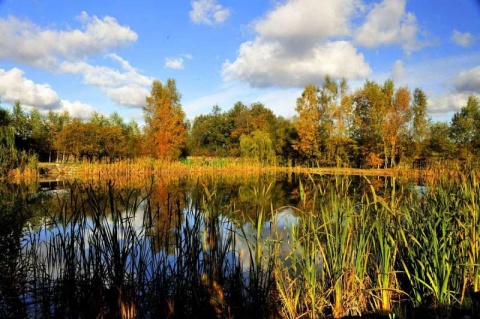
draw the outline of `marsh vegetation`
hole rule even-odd
[[[448,177],[419,180],[379,177],[282,174],[230,176],[218,175],[162,177],[149,180],[72,182],[24,185],[4,184],[1,190],[1,252],[0,317],[5,318],[254,318],[343,318],[351,316],[366,316],[392,318],[478,318],[480,286],[480,222],[479,218],[480,196],[478,172],[470,172]]]

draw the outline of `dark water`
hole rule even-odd
[[[360,206],[362,196],[373,188],[378,196],[388,197],[395,189],[419,198],[425,194],[425,187],[419,189],[415,181],[394,181],[380,177],[302,177],[283,174],[246,176],[160,177],[138,181],[64,182],[50,182],[27,185],[4,184],[0,191],[0,318],[282,318],[287,316],[284,310],[285,301],[278,289],[278,271],[290,273],[292,280],[303,280],[302,260],[310,258],[306,245],[294,244],[295,230],[301,241],[306,236],[298,231],[302,229],[307,212],[315,212],[321,209],[322,198],[335,196],[357,198]],[[478,318],[473,297],[470,305],[461,308],[458,302],[449,307],[434,307],[427,301],[418,309],[408,294],[395,294],[391,314],[381,315],[370,301],[361,311],[352,306],[343,315],[360,315],[380,318]],[[332,316],[332,293],[325,280],[322,306],[308,316]],[[323,278],[329,256],[318,255],[314,261],[317,275]],[[375,294],[375,289],[366,287],[366,296]],[[394,289],[409,291],[407,283]],[[309,308],[299,305],[299,313]]]

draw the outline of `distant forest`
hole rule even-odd
[[[172,78],[164,83],[154,81],[143,110],[146,124],[141,128],[135,121],[126,122],[116,113],[106,116],[96,113],[87,120],[73,118],[66,112],[60,113],[53,111],[43,114],[37,109],[27,112],[22,109],[21,101],[17,101],[11,111],[0,106],[0,175],[12,168],[39,161],[72,162],[76,161],[109,162],[148,156],[166,160],[176,160],[189,156],[218,157],[246,157],[264,164],[319,166],[364,167],[394,167],[400,165],[409,165],[418,160],[456,159],[471,160],[480,155],[480,106],[478,96],[471,95],[466,104],[453,117],[450,123],[434,122],[427,116],[427,96],[419,87],[411,91],[406,87],[396,87],[392,79],[381,83],[366,81],[362,88],[350,93],[346,80],[336,81],[327,76],[322,86],[307,85],[297,101],[295,117],[285,118],[277,115],[261,103],[248,105],[238,102],[226,112],[216,105],[209,114],[199,115],[192,121],[187,121],[180,102],[181,97]]]

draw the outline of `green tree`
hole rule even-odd
[[[350,137],[350,131],[352,127],[353,119],[352,99],[348,92],[348,82],[343,78],[339,83],[327,76],[326,75],[323,85],[320,89],[320,122],[321,148],[324,163],[328,165],[340,165],[343,163],[348,163],[353,141]]]
[[[386,154],[385,131],[386,127],[385,122],[388,106],[388,99],[384,93],[390,89],[388,84],[383,88],[375,82],[367,81],[362,88],[357,91],[354,96],[355,116],[355,120],[354,137],[358,143],[362,157],[360,161],[369,166],[377,165],[381,160],[380,156]]]
[[[479,99],[472,95],[470,95],[466,106],[462,107],[460,111],[454,114],[451,125],[451,133],[450,135],[458,147],[459,155],[467,157],[479,153],[480,149],[480,106]]]
[[[42,161],[48,160],[50,152],[53,146],[49,129],[47,125],[45,116],[42,115],[38,109],[33,109],[29,114],[28,119],[29,125],[31,129],[29,139],[29,149],[39,156],[39,159]]]
[[[155,157],[162,159],[173,160],[179,158],[184,147],[186,135],[186,129],[185,116],[180,103],[181,94],[177,91],[174,79],[168,79],[165,85],[158,81],[153,82],[150,95],[146,100],[146,104],[144,108],[145,126],[145,139],[146,153]]]
[[[10,115],[8,111],[0,107],[0,176],[5,175],[8,171],[15,166],[17,158],[17,152],[15,146],[15,129],[12,124]]]
[[[15,130],[15,145],[16,149],[20,152],[20,151],[24,152],[28,151],[31,145],[30,141],[31,135],[31,127],[27,113],[23,111],[23,109],[19,100],[17,100],[13,106],[11,120],[12,118],[12,124]],[[26,154],[23,154],[23,157],[26,158]]]
[[[455,142],[450,137],[451,132],[451,128],[447,123],[439,122],[435,122],[430,125],[430,130],[428,139],[426,141],[426,148],[425,152],[428,157],[441,158],[450,158],[454,151]]]
[[[131,119],[126,125],[125,130],[126,135],[125,148],[125,156],[128,158],[135,158],[140,156],[142,151],[141,146],[141,141],[143,140],[143,136],[138,123]]]
[[[413,102],[411,107],[412,113],[412,117],[410,133],[410,138],[413,143],[411,146],[412,150],[412,157],[418,156],[422,154],[429,134],[429,120],[427,114],[427,95],[419,88],[415,88],[413,95]]]
[[[197,116],[194,120],[190,133],[189,142],[190,148],[193,155],[206,156],[217,156],[238,155],[235,150],[233,150],[231,134],[233,123],[229,118],[227,114],[223,113],[218,105],[215,105],[210,114]]]
[[[271,164],[275,163],[275,152],[272,141],[268,133],[260,130],[255,130],[252,134],[248,135],[242,135],[240,139],[240,147],[242,154],[242,156],[253,159],[260,163],[265,164]]]

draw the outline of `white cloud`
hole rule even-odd
[[[428,109],[429,113],[434,114],[440,114],[450,112],[457,112],[466,105],[468,98],[470,94],[465,92],[446,92],[438,95],[434,94],[430,94],[428,101]]]
[[[99,65],[92,65],[87,62],[87,58],[136,41],[138,35],[127,26],[119,25],[115,18],[108,16],[101,18],[82,12],[77,18],[81,25],[80,29],[59,30],[51,28],[43,28],[28,21],[20,20],[14,17],[0,18],[0,58],[38,67],[54,72],[82,75],[85,84],[95,86],[105,93],[117,104],[129,106],[142,106],[144,103],[145,93],[154,79],[140,73],[126,60],[114,53],[105,54],[106,57],[119,64],[120,69]],[[33,105],[59,104],[58,95],[55,102],[39,102],[38,94],[32,93],[30,99],[25,91],[22,95],[23,104],[31,100]],[[48,87],[36,85],[37,91],[46,94]],[[17,70],[13,74],[19,76]],[[27,86],[29,81],[22,83]],[[14,92],[11,88],[10,95]]]
[[[196,24],[202,24],[209,25],[220,24],[226,21],[230,15],[230,11],[226,8],[219,4],[214,0],[197,0],[192,2],[192,9],[189,14],[192,22]]]
[[[103,66],[94,66],[82,61],[80,62],[65,62],[60,65],[59,70],[64,73],[79,74],[83,75],[83,81],[87,84],[95,86],[107,94],[114,103],[125,106],[134,107],[139,107],[143,106],[145,102],[145,98],[149,93],[148,87],[150,87],[154,79],[150,77],[141,74],[125,60],[116,54],[110,54],[106,56],[119,63],[123,70],[119,70]]]
[[[429,110],[431,113],[438,114],[450,112],[458,112],[462,107],[466,106],[468,98],[472,93],[480,94],[480,64],[475,67],[467,70],[461,71],[445,84],[454,86],[447,92],[436,94],[431,94],[432,98],[429,102]]]
[[[38,84],[24,76],[24,72],[16,67],[8,71],[0,69],[0,95],[3,101],[12,105],[18,99],[23,107],[30,110],[37,108],[44,112],[48,110],[53,110],[59,112],[66,110],[71,116],[83,119],[87,119],[96,111],[91,105],[77,101],[72,102],[68,100],[61,100],[56,92],[47,84]]]
[[[303,53],[301,57],[287,54],[281,42],[273,41],[263,41],[257,40],[246,42],[241,45],[237,59],[233,62],[226,61],[223,66],[222,75],[225,80],[240,80],[245,81],[256,87],[264,87],[273,85],[286,87],[291,86],[303,86],[310,83],[320,84],[325,76],[352,78],[365,77],[370,74],[371,70],[364,58],[349,42],[341,41],[323,43],[313,47]]]
[[[288,41],[295,40],[299,42],[316,43],[331,37],[348,35],[350,31],[349,19],[357,6],[357,1],[353,0],[338,0],[334,1],[326,0],[290,0],[272,10],[262,20],[255,22],[255,29],[263,38],[274,39],[282,39]]]
[[[398,83],[402,84],[405,82],[406,76],[405,72],[406,73],[404,65],[402,61],[400,60],[396,60],[392,68],[391,72],[391,76],[394,81]]]
[[[340,0],[336,1],[318,0],[288,0],[277,6],[254,24],[257,35],[254,40],[245,42],[240,46],[237,58],[234,62],[227,61],[223,64],[222,73],[223,80],[239,80],[247,82],[252,86],[256,87],[279,86],[283,87],[302,86],[309,83],[318,84],[322,83],[325,75],[350,79],[366,77],[372,72],[365,59],[349,41],[334,39],[350,35],[350,20],[357,11],[361,3],[356,0]]]
[[[79,59],[104,52],[110,49],[125,45],[137,41],[137,34],[128,27],[119,25],[115,18],[107,16],[101,19],[95,16],[89,16],[86,12],[82,12],[78,19],[82,25],[80,29],[62,30],[43,28],[29,21],[23,21],[14,17],[0,18],[0,58],[48,69],[54,69],[60,60],[71,59]]]
[[[464,92],[474,92],[480,94],[480,64],[474,68],[465,71],[461,71],[454,79],[454,85],[457,91]]]
[[[184,69],[184,59],[181,57],[177,58],[166,58],[165,61],[165,68],[180,70],[180,69]]]
[[[47,84],[36,84],[31,80],[26,78],[23,71],[17,68],[14,68],[8,71],[0,69],[0,96],[3,101],[11,104],[18,100],[25,106],[35,106],[41,108],[50,108],[58,106],[60,100],[56,92]]]
[[[78,118],[84,120],[88,119],[89,118],[95,113],[100,113],[94,107],[89,104],[80,102],[81,101],[76,101],[72,102],[68,100],[61,100],[59,112],[67,111],[71,117]]]
[[[457,30],[453,30],[451,37],[451,40],[458,45],[464,47],[468,47],[472,45],[473,41],[473,36],[469,33],[467,32],[463,33]]]
[[[356,30],[355,39],[357,43],[363,46],[372,48],[384,45],[390,45],[394,44],[401,45],[403,49],[409,52],[418,49],[422,46],[417,39],[417,33],[418,29],[417,20],[414,14],[405,12],[406,6],[406,0],[383,0],[382,2],[376,3],[366,17],[365,22]]]
[[[101,87],[116,87],[128,84],[136,84],[142,86],[146,86],[151,85],[153,78],[141,74],[132,68],[124,69],[121,71],[105,66],[96,66],[83,62],[64,62],[59,66],[59,71],[65,73],[78,74],[82,75],[86,84]]]
[[[139,107],[145,105],[146,97],[150,95],[149,90],[145,87],[140,86],[133,84],[131,85],[125,85],[120,87],[114,88],[105,88],[104,90],[108,95],[112,101],[119,105],[135,107]]]

